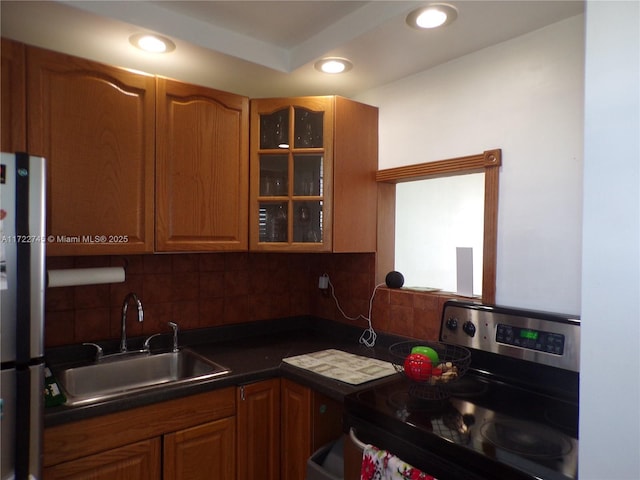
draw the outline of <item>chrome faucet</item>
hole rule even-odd
[[[173,347],[172,352],[175,353],[179,351],[178,346],[178,325],[174,322],[168,322],[168,325],[172,328],[173,332]]]
[[[168,325],[172,328],[173,332],[173,345],[172,352],[176,354],[179,350],[178,345],[178,329],[179,331],[178,325],[174,322],[168,322]],[[147,353],[151,353],[150,344],[151,340],[156,337],[164,335],[160,333],[156,333],[147,338],[144,343],[142,351]]]
[[[143,322],[144,318],[143,306],[141,302],[135,293],[129,293],[125,298],[122,306],[121,329],[121,335],[120,352],[122,353],[127,352],[126,324],[127,313],[129,301],[132,300],[135,302],[137,308],[138,316],[138,322]]]

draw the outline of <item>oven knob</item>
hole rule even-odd
[[[464,323],[462,328],[465,333],[471,337],[474,337],[476,332],[476,328],[474,324],[470,321],[468,321]]]
[[[456,330],[458,326],[458,322],[457,318],[453,317],[451,318],[449,318],[446,323],[446,328],[452,331],[454,331]]]

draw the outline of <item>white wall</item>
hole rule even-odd
[[[380,106],[380,168],[384,168],[469,154],[497,147],[503,148],[504,164],[501,176],[499,226],[497,299],[499,303],[581,314],[580,480],[640,480],[640,256],[640,1],[611,2],[588,0],[586,32],[582,15],[365,94],[360,99]],[[584,68],[585,39],[586,34],[586,72]]]
[[[363,94],[357,99],[380,107],[380,169],[479,153],[487,149],[502,148],[503,166],[500,173],[497,280],[497,304],[576,314],[580,313],[584,60],[584,16],[580,15]]]
[[[580,476],[580,480],[640,480],[640,102],[640,1],[624,2],[589,1],[587,5],[585,111],[585,134],[582,327],[581,331]],[[604,362],[600,352],[606,352]]]

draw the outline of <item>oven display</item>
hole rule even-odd
[[[496,342],[537,351],[559,355],[563,355],[565,343],[565,335],[554,333],[502,324],[498,324],[496,332]]]
[[[520,338],[532,340],[537,340],[539,337],[539,332],[534,330],[527,330],[523,329],[521,330],[520,331]]]

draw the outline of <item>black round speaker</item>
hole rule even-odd
[[[387,274],[385,279],[386,285],[390,288],[401,288],[404,283],[404,276],[400,272],[396,271],[392,271]]]

